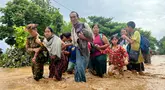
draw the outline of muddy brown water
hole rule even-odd
[[[87,82],[85,83],[78,83],[74,82],[74,75],[69,75],[65,73],[63,75],[63,80],[61,81],[57,81],[45,79],[42,79],[38,82],[32,79],[31,67],[13,68],[0,68],[0,90],[165,90],[165,56],[153,56],[152,59],[152,64],[150,65],[145,65],[146,70],[145,72],[145,76],[143,76],[135,75],[128,71],[124,73],[124,77],[119,79],[119,78],[112,77],[106,76],[104,78],[100,78],[92,75],[90,73],[86,73],[87,78]],[[48,75],[48,66],[45,66],[45,70],[44,75],[46,78]]]

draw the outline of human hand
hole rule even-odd
[[[41,44],[42,43],[38,36],[37,37],[35,41],[36,43]]]
[[[124,39],[126,39],[127,36],[125,35],[120,36]]]
[[[49,57],[52,59],[55,59],[55,56],[53,55]]]
[[[79,38],[80,38],[85,40],[86,38],[82,32],[81,32],[78,34]]]
[[[32,59],[32,63],[36,64],[36,57],[33,57]]]
[[[95,44],[95,46],[99,51],[101,47],[99,46],[101,45]]]
[[[127,65],[129,64],[128,59],[129,58],[125,58],[124,64]]]

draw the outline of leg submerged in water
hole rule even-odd
[[[55,67],[54,62],[55,64],[54,59],[51,59],[49,67],[49,78],[53,78],[55,73]]]
[[[37,64],[32,64],[32,66],[33,78],[37,81],[43,77],[43,64],[39,63],[35,63]]]
[[[86,82],[85,70],[86,68],[86,62],[85,57],[81,56],[80,52],[77,48],[76,53],[76,59],[75,72],[75,81],[78,82]]]
[[[96,72],[99,77],[103,77],[103,76],[106,72],[106,55],[99,55],[101,56],[97,56],[95,62],[94,60],[95,64]]]

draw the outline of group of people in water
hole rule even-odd
[[[62,80],[62,74],[66,72],[69,74],[73,74],[74,72],[74,80],[77,82],[86,82],[86,76],[85,74],[87,70],[94,75],[102,78],[107,72],[107,62],[109,63],[108,74],[111,75],[123,75],[124,70],[129,70],[136,74],[143,75],[144,67],[144,59],[143,54],[140,48],[141,36],[139,32],[135,30],[135,22],[131,21],[127,23],[127,27],[121,30],[121,36],[119,39],[118,35],[109,36],[111,37],[110,42],[109,39],[103,34],[99,33],[99,24],[94,24],[90,29],[90,26],[86,23],[79,22],[79,16],[77,12],[73,11],[69,14],[72,25],[72,29],[71,32],[65,33],[63,33],[59,38],[56,34],[55,36],[54,30],[50,27],[46,27],[45,31],[44,32],[44,36],[40,36],[37,31],[37,24],[30,24],[26,26],[26,30],[29,32],[30,36],[27,38],[26,47],[27,52],[30,54],[32,62],[32,68],[33,78],[37,81],[42,78],[43,78],[44,68],[43,70],[44,64],[45,62],[49,61],[49,78],[51,79],[55,79],[59,81]],[[106,59],[108,55],[109,59]]]

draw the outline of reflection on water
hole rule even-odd
[[[130,72],[128,71],[124,73],[124,77],[120,79],[119,79],[112,77],[105,76],[104,78],[100,78],[95,76],[93,76],[89,73],[85,74],[87,75],[87,83],[78,83],[74,82],[74,75],[70,75],[66,74],[63,75],[63,80],[59,82],[59,81],[50,80],[46,79],[42,79],[38,82],[32,79],[31,67],[15,68],[0,68],[0,90],[165,90],[165,56],[153,56],[152,59],[152,65],[146,65],[146,69],[145,76],[134,75]],[[48,73],[48,66],[45,66],[45,70],[44,75],[47,79]]]

